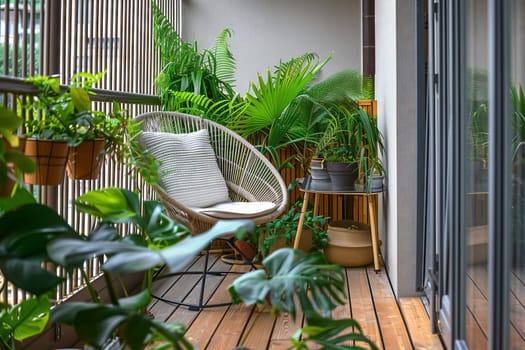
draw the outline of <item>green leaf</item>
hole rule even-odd
[[[115,254],[109,258],[103,266],[104,271],[119,273],[125,273],[141,271],[154,267],[162,263],[166,264],[171,273],[183,270],[194,258],[196,254],[208,245],[215,238],[231,233],[244,230],[245,231],[253,231],[254,225],[251,220],[230,220],[226,221],[219,221],[209,230],[198,235],[185,238],[176,244],[165,249],[153,251],[145,248],[138,248],[131,250],[114,251]],[[60,252],[60,246],[55,249]]]
[[[344,280],[339,266],[327,264],[322,254],[316,252],[306,255],[300,251],[289,248],[283,248],[275,251],[263,260],[264,271],[258,270],[249,272],[236,279],[229,288],[230,295],[235,302],[243,301],[247,305],[266,302],[268,296],[273,307],[284,312],[288,312],[295,319],[297,303],[299,303],[303,311],[315,310],[330,311],[338,304],[344,303]]]
[[[100,190],[90,191],[78,197],[75,202],[79,211],[93,215],[109,222],[120,223],[132,222],[137,217],[138,207],[135,202],[134,198],[130,195],[130,191],[123,190],[118,188],[111,187]]]
[[[23,257],[45,253],[45,248],[52,239],[62,236],[77,236],[76,232],[69,225],[62,217],[52,209],[42,204],[29,204],[17,208],[6,213],[0,219],[0,257],[5,255]]]
[[[41,295],[52,290],[64,280],[42,267],[42,259],[37,259],[21,258],[9,257],[9,258],[0,258],[0,268],[5,278],[19,288],[36,295]]]
[[[76,316],[74,322],[74,327],[79,338],[94,346],[101,347],[108,339],[112,338],[115,331],[127,318],[127,313],[120,309],[110,307],[103,305],[101,305],[96,308],[79,311]]]
[[[138,311],[148,306],[151,300],[151,296],[148,290],[144,290],[137,294],[132,296],[119,299],[119,306],[129,311]]]
[[[80,239],[70,239],[62,238],[48,243],[47,249],[48,253],[52,260],[63,266],[70,267],[80,267],[84,261],[95,256],[101,256],[107,254],[114,254],[118,255],[123,254],[143,253],[146,254],[151,253],[152,256],[156,256],[154,252],[150,252],[146,248],[133,245],[132,244],[118,241],[87,241]],[[130,266],[130,272],[143,271],[138,269],[140,267]]]
[[[7,163],[13,163],[16,168],[25,173],[33,173],[36,169],[36,163],[24,154],[18,151],[9,151],[5,153],[5,158]]]
[[[126,343],[131,349],[136,350],[140,350],[144,349],[145,341],[147,337],[151,331],[150,329],[152,325],[150,320],[143,315],[137,314],[130,317],[128,321],[124,330],[124,339]]]
[[[5,212],[27,204],[35,204],[36,200],[32,194],[26,189],[22,187],[18,186],[17,187],[14,192],[10,198],[0,198],[0,211]]]
[[[79,111],[87,111],[91,110],[91,100],[88,93],[85,88],[81,87],[69,87],[70,95],[71,93],[71,98],[76,110]]]
[[[19,341],[26,339],[42,332],[47,324],[48,321],[51,304],[47,296],[43,296],[36,298],[31,298],[24,301],[19,304],[14,306],[10,313],[15,325],[14,328],[14,338]]]
[[[11,131],[16,131],[18,127],[22,124],[23,120],[21,117],[17,116],[17,115],[13,110],[9,109],[4,106],[0,106],[0,129],[5,129]]]

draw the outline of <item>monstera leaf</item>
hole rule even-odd
[[[271,305],[282,312],[288,312],[294,319],[296,314],[297,300],[303,312],[317,309],[329,311],[336,307],[336,303],[344,303],[344,280],[340,266],[328,264],[322,254],[316,252],[308,254],[289,248],[282,248],[269,255],[263,262],[264,269],[255,270],[245,274],[235,280],[229,288],[230,295],[235,303],[243,302],[247,305],[264,303],[269,298]]]

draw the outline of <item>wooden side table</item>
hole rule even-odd
[[[293,248],[298,249],[301,238],[305,216],[309,202],[310,194],[314,194],[314,203],[313,214],[314,216],[318,215],[318,207],[320,195],[324,194],[333,195],[356,196],[363,197],[367,201],[368,213],[370,222],[372,246],[374,262],[374,268],[376,272],[381,269],[379,256],[380,254],[377,221],[377,214],[374,208],[374,200],[384,191],[382,190],[368,192],[348,191],[341,191],[333,190],[330,181],[320,181],[312,180],[310,176],[307,176],[299,186],[300,191],[304,193],[303,204]]]

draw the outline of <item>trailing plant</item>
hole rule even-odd
[[[295,237],[302,208],[303,200],[302,198],[296,201],[285,214],[263,225],[257,226],[254,235],[254,239],[258,244],[258,258],[267,257],[277,240],[281,239],[285,240],[286,245],[291,246]],[[303,230],[307,229],[311,231],[312,235],[312,250],[316,250],[320,251],[327,246],[328,238],[327,233],[323,228],[329,218],[321,215],[314,216],[311,209],[305,213]]]
[[[308,344],[322,345],[321,349],[365,349],[359,343],[367,344],[371,349],[377,349],[374,343],[363,335],[359,324],[353,319],[332,320],[326,315],[337,306],[344,303],[345,296],[344,279],[340,266],[328,264],[323,254],[319,252],[306,253],[290,248],[283,248],[274,252],[263,260],[263,268],[249,272],[236,279],[228,289],[234,303],[242,302],[247,306],[258,304],[270,306],[274,315],[283,312],[289,313],[294,321],[299,307],[305,316],[307,325],[296,332],[292,338],[292,349],[309,349]],[[357,342],[355,346],[343,344],[352,340]]]

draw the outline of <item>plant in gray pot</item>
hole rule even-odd
[[[374,119],[364,110],[359,108],[356,103],[352,101],[348,101],[346,105],[342,105],[329,118],[324,132],[319,140],[318,149],[325,159],[327,170],[334,190],[343,190],[345,191],[354,190],[354,185],[357,179],[362,184],[364,180],[359,178],[360,173],[359,169],[364,159],[371,158],[377,159],[377,151],[378,143],[382,145],[380,134]]]

